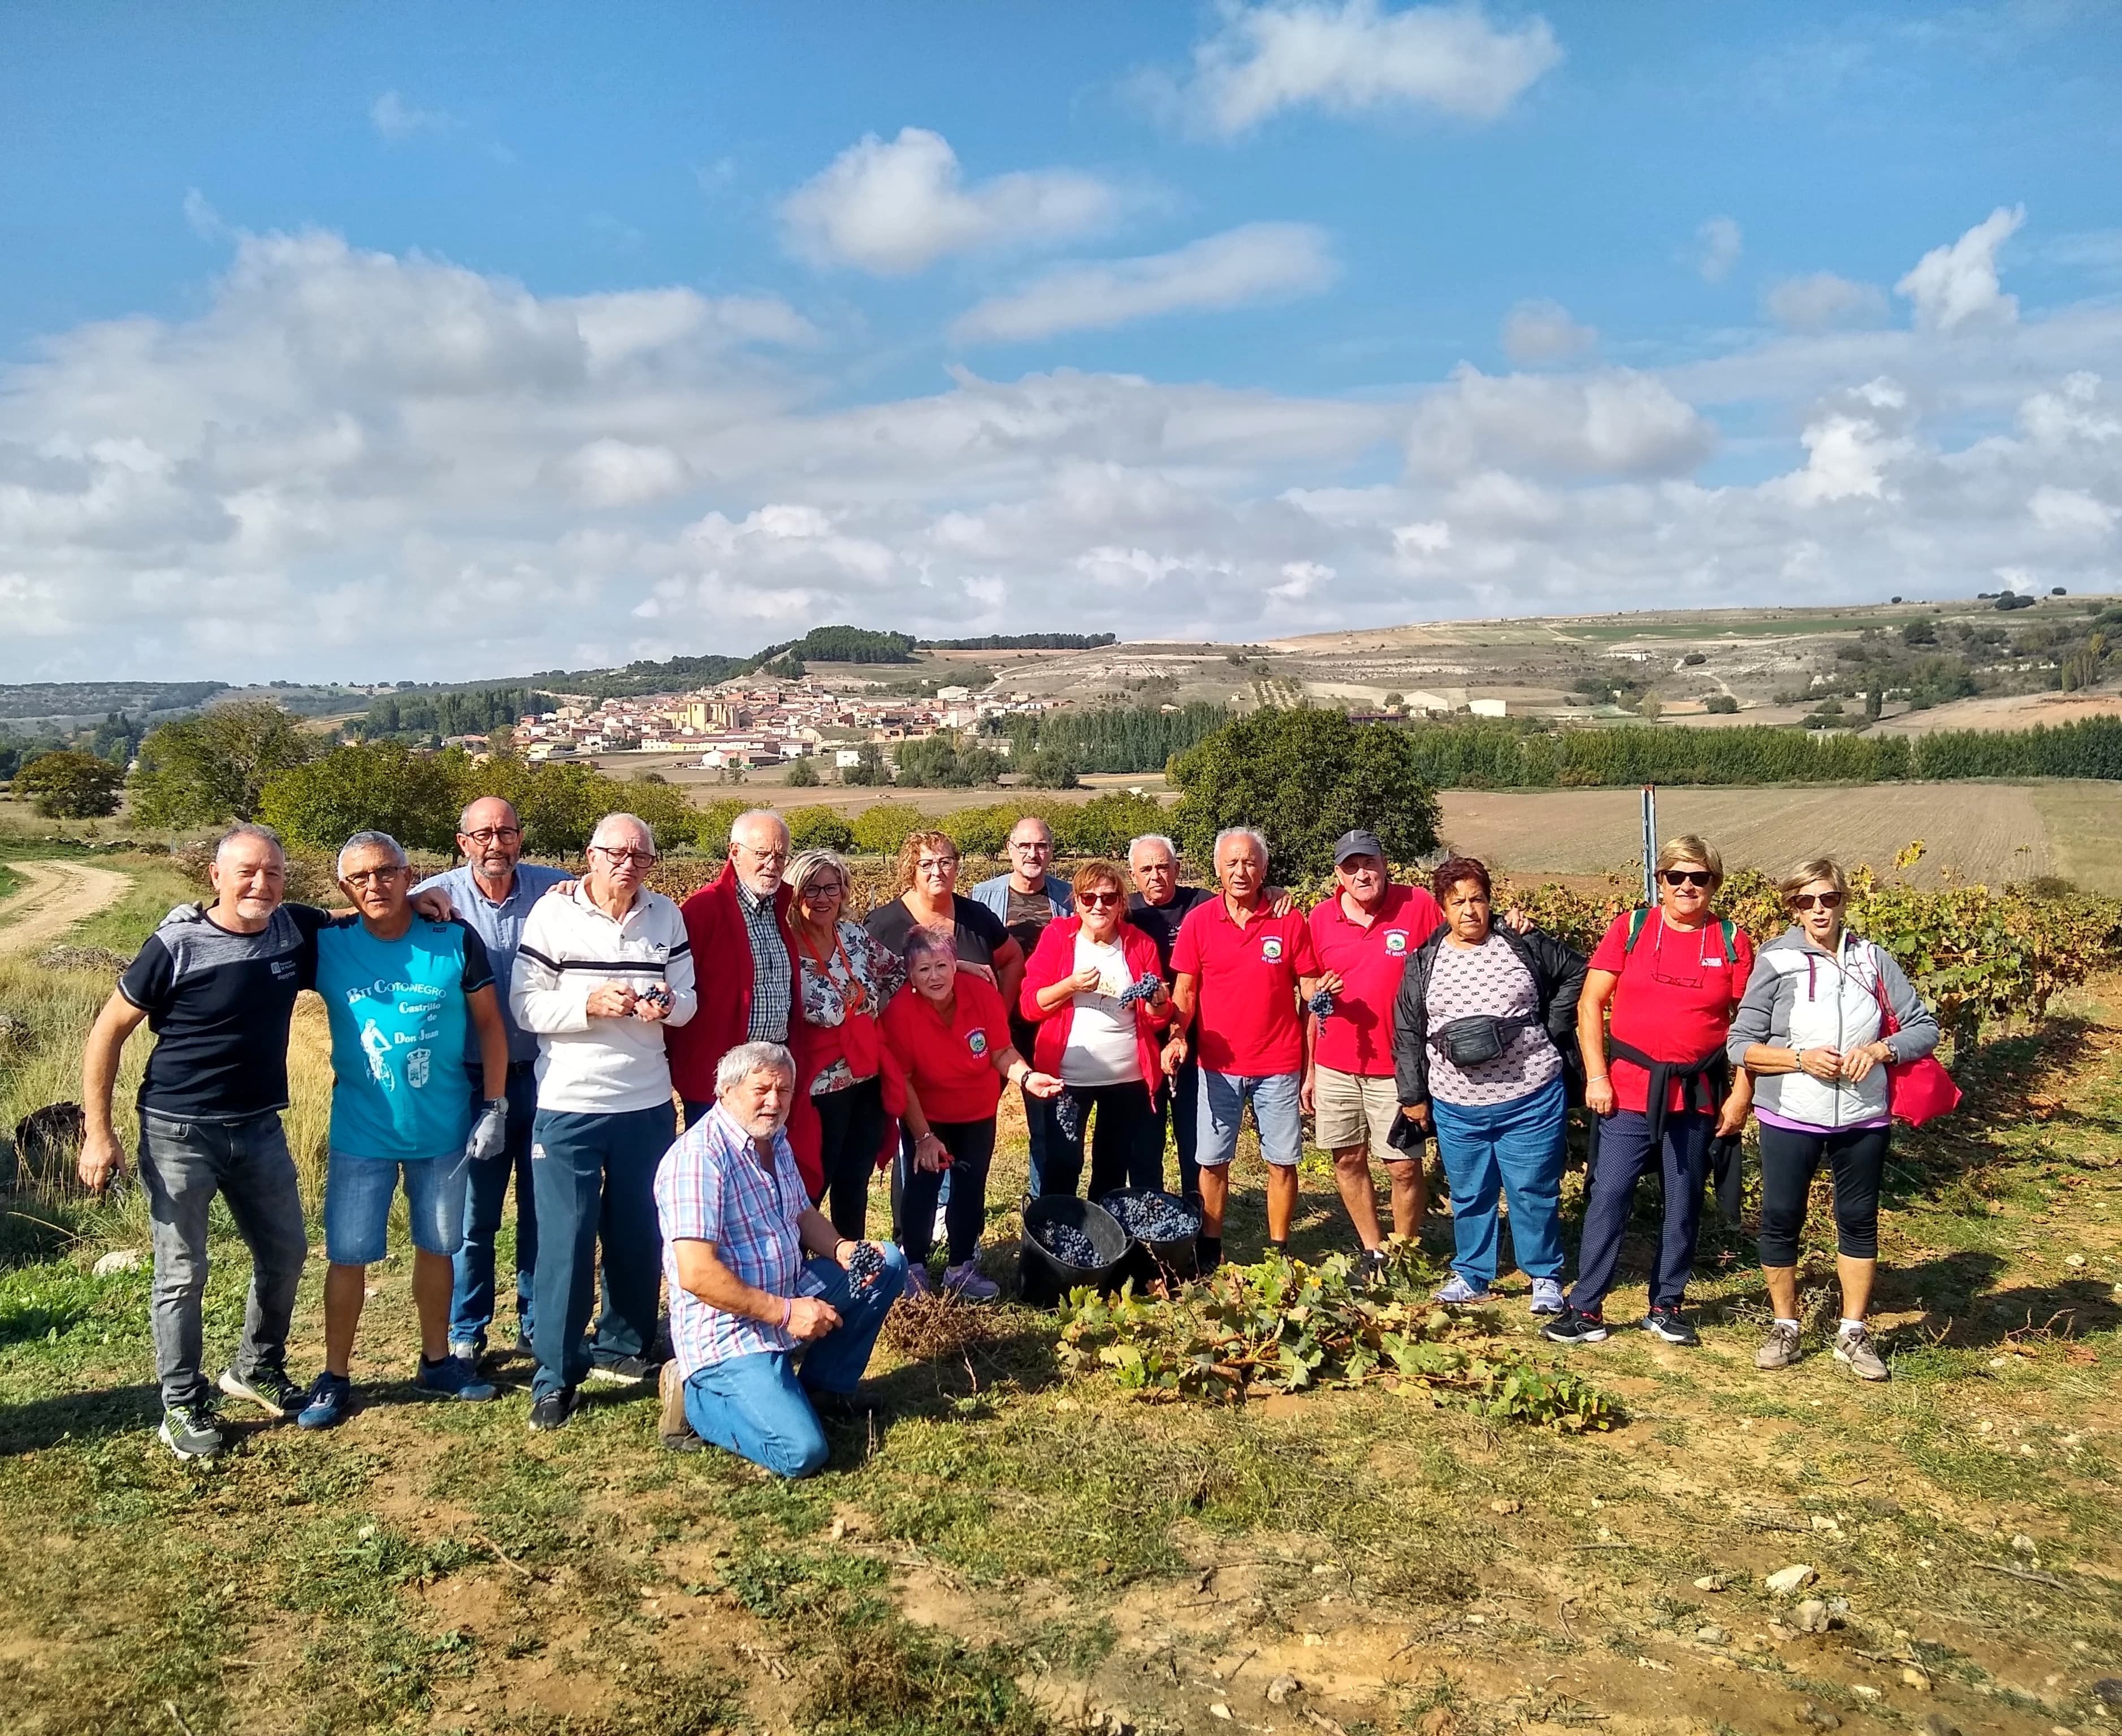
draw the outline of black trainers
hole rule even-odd
[[[529,1418],[529,1430],[534,1433],[558,1430],[567,1424],[577,1404],[577,1389],[573,1387],[566,1387],[546,1393],[535,1399],[531,1406]]]
[[[159,1439],[179,1459],[189,1460],[213,1457],[221,1451],[225,1441],[210,1404],[204,1401],[194,1404],[167,1406],[159,1430]]]
[[[1390,1258],[1383,1248],[1373,1248],[1364,1251],[1359,1255],[1351,1274],[1352,1282],[1358,1287],[1367,1287],[1382,1280],[1390,1268]]]
[[[1200,1275],[1205,1276],[1212,1273],[1221,1265],[1222,1259],[1222,1237],[1197,1234],[1196,1239],[1197,1268]]]
[[[1642,1329],[1668,1344],[1687,1347],[1698,1346],[1700,1342],[1696,1330],[1676,1306],[1652,1306],[1640,1323]]]
[[[306,1390],[292,1380],[283,1367],[274,1366],[255,1369],[246,1378],[232,1366],[222,1371],[217,1384],[222,1394],[254,1402],[275,1418],[283,1418],[301,1408],[306,1398]]]
[[[1541,1336],[1550,1342],[1567,1346],[1594,1344],[1605,1342],[1610,1337],[1610,1329],[1601,1314],[1583,1312],[1567,1304],[1562,1314],[1541,1328]]]
[[[635,1356],[615,1356],[593,1360],[588,1373],[590,1379],[614,1384],[638,1384],[647,1380],[655,1372],[653,1365],[644,1357]]]

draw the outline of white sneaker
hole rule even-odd
[[[947,1268],[943,1277],[943,1288],[971,1301],[987,1301],[995,1300],[1000,1294],[1000,1287],[980,1272],[975,1262],[970,1260],[959,1265]]]
[[[1447,1283],[1435,1293],[1433,1300],[1447,1306],[1485,1304],[1493,1299],[1486,1290],[1478,1290],[1463,1276],[1455,1272]]]
[[[1535,1278],[1532,1281],[1530,1312],[1535,1316],[1558,1316],[1563,1313],[1564,1306],[1563,1289],[1559,1281],[1552,1278]]]

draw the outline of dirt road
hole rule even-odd
[[[74,925],[98,913],[117,900],[127,885],[127,875],[115,870],[63,861],[14,861],[7,865],[26,883],[20,891],[0,902],[0,954],[33,950],[59,940]]]

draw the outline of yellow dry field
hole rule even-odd
[[[1850,865],[1867,862],[1881,870],[1911,841],[1923,840],[1928,850],[1909,879],[1934,884],[1948,869],[1967,879],[1998,882],[2063,874],[2088,890],[2122,890],[2122,786],[2072,781],[2041,784],[2000,782],[1750,788],[1663,788],[1657,793],[1660,837],[1693,831],[1715,844],[1731,866],[1753,866],[1774,872],[1808,856],[1827,853]],[[1444,836],[1455,848],[1517,873],[1595,873],[1640,861],[1640,797],[1634,789],[1518,792],[1447,791],[1442,796]]]

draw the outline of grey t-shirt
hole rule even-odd
[[[1481,1015],[1504,1017],[1539,1015],[1536,986],[1529,970],[1509,944],[1493,932],[1479,948],[1461,947],[1447,940],[1441,944],[1427,989],[1428,1033],[1433,1037],[1456,1019]],[[1559,1076],[1563,1064],[1559,1051],[1538,1023],[1519,1029],[1496,1060],[1462,1069],[1437,1043],[1430,1044],[1430,1090],[1434,1099],[1462,1107],[1480,1107],[1508,1103],[1543,1088]]]

